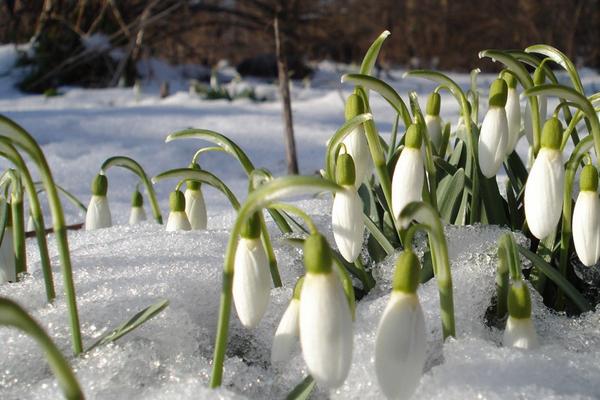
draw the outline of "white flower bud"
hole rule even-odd
[[[269,302],[271,285],[270,278],[269,266],[266,253],[260,238],[246,238],[242,237],[239,241],[235,256],[234,267],[233,285],[232,289],[234,302],[237,313],[242,325],[248,328],[253,328],[258,325],[266,310]]]
[[[353,130],[353,131],[346,136],[342,142],[346,149],[346,153],[352,156],[355,166],[355,187],[357,188],[370,176],[372,168],[372,162],[369,148],[364,129],[361,125]]]
[[[529,229],[534,236],[539,239],[543,239],[552,233],[558,224],[561,215],[562,207],[564,184],[564,172],[562,156],[560,150],[542,147],[539,152],[530,171],[525,187],[524,200],[525,215]]]
[[[574,208],[572,225],[573,229],[573,239],[576,251],[579,258],[584,265],[589,266],[596,264],[600,257],[600,200],[596,192],[588,191],[580,191]]]
[[[16,274],[15,257],[12,227],[10,226],[6,226],[0,247],[0,284],[10,281],[11,282],[16,282]]]
[[[280,321],[273,340],[271,352],[271,360],[272,364],[288,361],[298,341],[299,331],[299,321],[300,299],[292,298]]]
[[[107,198],[106,196],[94,195],[93,194],[87,209],[85,227],[86,230],[91,230],[104,228],[112,226],[111,215]]]
[[[519,97],[517,90],[514,88],[508,88],[507,102],[505,107],[508,125],[508,141],[506,155],[510,155],[515,149],[520,136],[521,122],[521,115]]]
[[[341,255],[349,262],[354,262],[358,257],[362,248],[364,229],[364,223],[362,217],[363,207],[361,199],[353,186],[345,186],[343,191],[336,193],[333,203],[332,214],[332,226],[334,238]]]
[[[390,399],[409,399],[417,387],[421,377],[426,357],[426,333],[423,312],[418,299],[415,293],[406,293],[394,290],[379,322],[375,342],[375,369],[379,384],[386,397]]]
[[[186,204],[185,211],[188,217],[192,230],[204,230],[207,226],[207,215],[205,203],[201,189],[199,187],[198,190],[194,190],[186,189],[184,193]]]
[[[506,112],[504,107],[494,106],[490,106],[483,120],[479,137],[478,150],[478,158],[481,171],[485,177],[490,178],[494,177],[497,173],[506,155],[508,139],[508,124]]]
[[[169,214],[166,227],[166,232],[181,231],[187,231],[191,230],[191,226],[187,217],[185,211],[171,211]]]
[[[421,200],[424,181],[424,165],[421,150],[410,147],[405,147],[401,153],[395,167],[392,182],[392,208],[395,219],[398,220],[401,212],[408,203]]]
[[[147,219],[145,211],[143,207],[131,207],[129,222],[129,225],[135,225]]]
[[[506,347],[512,347],[531,350],[539,347],[539,344],[536,332],[532,322],[531,318],[516,318],[509,316],[507,320],[506,326],[503,337],[503,345]]]
[[[427,130],[429,136],[433,146],[436,151],[439,151],[441,145],[443,132],[442,121],[439,115],[434,116],[432,115],[425,115],[425,122]]]

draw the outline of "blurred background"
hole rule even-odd
[[[277,20],[282,49],[292,79],[311,76],[310,62],[325,60],[344,63],[359,62],[372,40],[386,28],[392,32],[381,54],[378,67],[381,73],[392,67],[425,68],[466,71],[477,66],[493,69],[491,64],[483,65],[476,55],[483,48],[523,48],[534,43],[546,43],[561,49],[580,66],[596,67],[600,66],[600,5],[598,0],[517,0],[509,1],[487,0],[287,0],[0,0],[0,43],[32,43],[19,59],[19,64],[31,67],[19,83],[20,90],[42,93],[51,87],[68,84],[92,87],[131,85],[136,81],[140,61],[159,58],[175,65],[196,64],[213,67],[225,59],[243,76],[277,77],[275,21]],[[204,75],[189,78],[210,79]]]

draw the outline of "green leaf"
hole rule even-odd
[[[375,64],[379,53],[384,41],[391,34],[387,29],[379,35],[379,36],[372,44],[367,51],[362,61],[360,71],[361,74],[370,75]]]
[[[498,188],[496,177],[486,178],[482,175],[480,177],[482,199],[488,220],[490,224],[510,226],[509,221],[506,214],[507,206],[505,201],[501,195]]]
[[[588,301],[583,296],[565,277],[561,275],[559,271],[554,268],[538,255],[519,245],[518,248],[520,253],[532,262],[534,266],[538,268],[541,272],[556,284],[573,302],[582,312],[590,311],[591,307]]]
[[[512,72],[513,72],[521,84],[521,86],[527,89],[532,88],[534,84],[532,79],[527,70],[520,62],[507,52],[498,50],[488,49],[490,50],[484,50],[479,52],[479,58],[485,58],[483,57],[491,58],[495,62],[499,62],[503,64]]]
[[[455,219],[458,212],[458,208],[460,205],[461,196],[465,186],[465,174],[463,169],[461,168],[452,176],[447,176],[440,184],[437,191],[438,203],[439,211],[442,218],[445,222],[450,223]]]
[[[106,333],[87,350],[88,352],[97,347],[117,340],[140,326],[157,315],[169,305],[169,300],[163,299],[156,303],[137,313],[130,319],[113,330]]]
[[[316,384],[312,376],[308,375],[286,396],[285,400],[307,400],[309,397]]]
[[[158,224],[163,224],[162,216],[155,191],[151,182],[141,165],[131,158],[124,156],[114,156],[105,160],[101,167],[101,171],[105,172],[110,168],[114,166],[121,167],[130,171],[137,175],[144,184],[147,193],[149,197],[150,202],[154,218]]]
[[[516,193],[520,193],[524,186],[528,176],[528,173],[526,168],[519,156],[516,152],[512,152],[506,159],[504,164],[507,174]]]
[[[58,190],[60,192],[74,205],[78,208],[84,213],[88,212],[87,211],[87,207],[74,195],[70,192],[64,188],[60,186],[55,184],[55,186]],[[37,193],[40,193],[45,191],[43,184],[43,182],[38,181],[33,183],[36,187]]]
[[[402,119],[406,128],[411,124],[411,119],[410,114],[406,105],[398,93],[389,85],[383,81],[372,76],[361,74],[344,74],[341,79],[341,83],[349,82],[372,90],[380,94],[394,109],[402,118]]]
[[[394,250],[393,246],[383,233],[376,225],[367,215],[363,214],[363,220],[365,223],[365,225],[368,230],[373,238],[381,247],[388,255],[393,254]]]

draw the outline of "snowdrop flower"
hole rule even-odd
[[[392,180],[392,207],[395,219],[398,221],[401,212],[408,203],[421,200],[424,177],[424,166],[422,154],[420,150],[422,143],[422,136],[418,124],[413,124],[408,129],[405,136],[405,146],[400,155],[395,167]]]
[[[494,177],[497,173],[506,155],[508,140],[508,122],[505,107],[507,99],[507,83],[502,79],[497,79],[490,85],[489,96],[489,108],[483,120],[480,132],[478,147],[478,155],[479,165],[482,173],[485,177],[490,178]]]
[[[185,211],[193,230],[205,230],[207,226],[207,215],[205,203],[201,188],[201,184],[196,181],[187,181],[187,188],[185,192],[185,196],[186,204]],[[189,168],[200,169],[197,163],[192,163]]]
[[[16,267],[13,235],[12,222],[12,213],[10,208],[10,204],[6,204],[9,208],[7,212],[7,219],[2,240],[0,244],[0,283],[11,282],[16,282]]]
[[[362,124],[347,135],[342,142],[346,148],[346,152],[351,155],[355,164],[355,185],[357,188],[370,176],[372,168],[372,162],[370,152],[363,126]],[[365,107],[361,98],[357,95],[353,93],[348,97],[345,108],[345,119],[349,120],[356,116],[365,112]]]
[[[440,111],[441,95],[434,91],[429,97],[426,108],[425,123],[429,137],[436,152],[439,152],[442,140],[442,134],[443,130],[442,125],[442,121],[439,115]]]
[[[410,250],[406,250],[398,256],[393,282],[393,288],[391,296],[378,325],[375,342],[375,369],[380,388],[388,399],[409,399],[417,387],[421,377],[426,358],[426,332],[423,312],[416,292],[419,282],[419,276],[420,268],[417,256]]]
[[[191,226],[185,212],[185,196],[180,190],[176,190],[170,193],[170,211],[167,222],[166,231],[187,231],[191,230]]]
[[[593,165],[586,165],[581,172],[580,181],[580,192],[577,198],[574,209],[572,225],[573,229],[573,239],[576,251],[579,258],[584,265],[589,266],[595,265],[600,257],[600,200],[597,193],[598,185],[598,173],[596,169]]]
[[[563,200],[564,172],[562,154],[560,148],[562,133],[562,126],[558,118],[551,118],[544,124],[541,141],[541,148],[530,171],[525,187],[524,200],[525,216],[531,233],[538,239],[543,239],[552,233],[556,227],[560,218]]]
[[[355,169],[352,157],[348,154],[343,154],[338,157],[336,168],[336,175],[337,183],[342,186],[345,190],[335,194],[332,212],[332,226],[334,238],[341,255],[349,262],[354,262],[358,257],[362,248],[364,229],[365,227],[362,218],[363,204],[354,185],[355,179]]]
[[[515,149],[520,136],[521,120],[521,115],[519,97],[516,87],[517,85],[517,81],[513,74],[507,73],[504,78],[508,86],[507,99],[505,107],[508,125],[508,142],[506,152],[506,156],[510,155]]]
[[[310,373],[318,384],[330,388],[339,387],[347,377],[351,365],[353,342],[352,314],[341,283],[338,274],[333,270],[331,250],[325,238],[319,234],[312,234],[305,240],[304,249],[304,260],[307,273],[301,290],[299,320],[300,330],[300,341],[304,359]]]
[[[143,197],[141,193],[136,189],[132,196],[130,216],[129,221],[129,225],[135,225],[147,219],[145,211],[143,207]]]
[[[523,118],[524,122],[524,129],[526,137],[530,145],[533,145],[533,127],[531,114],[531,110],[529,101],[527,101],[525,111]],[[539,115],[540,121],[545,121],[547,116],[547,100],[546,96],[539,95],[538,98]],[[544,84],[545,78],[545,74],[542,68],[535,69],[533,80],[535,86],[538,86]]]
[[[232,289],[234,302],[237,313],[242,325],[248,328],[255,328],[262,318],[267,308],[269,302],[271,285],[269,267],[266,253],[260,238],[261,233],[258,215],[254,214],[246,224],[242,230],[235,256],[234,267],[233,285]]]
[[[292,298],[280,321],[274,337],[271,352],[271,360],[272,364],[283,362],[289,360],[292,353],[298,340],[299,332],[299,322],[300,296],[303,284],[304,276],[297,281]]]
[[[509,288],[508,299],[508,309],[509,315],[503,337],[503,345],[507,347],[513,347],[525,349],[536,349],[539,345],[537,335],[531,319],[531,303],[529,291],[522,279],[517,280],[513,280]]]
[[[87,209],[85,227],[86,230],[91,230],[104,228],[112,226],[111,215],[107,198],[107,194],[108,184],[106,176],[99,173],[95,178],[92,184],[92,197]]]

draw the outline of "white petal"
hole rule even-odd
[[[190,224],[186,214],[184,211],[171,211],[169,214],[166,227],[166,231],[170,232],[171,231],[187,231],[191,230]]]
[[[564,171],[561,151],[546,148],[542,148],[539,152],[530,171],[526,184],[524,198],[525,216],[530,230],[533,235],[539,239],[543,239],[552,233],[559,221],[561,215],[562,207],[564,183]]]
[[[130,225],[134,225],[146,220],[147,219],[145,211],[143,207],[132,207],[130,213],[129,223]]]
[[[194,190],[186,189],[184,193],[185,198],[186,202],[186,206],[185,210],[189,220],[191,226],[193,230],[202,230],[206,229],[207,225],[207,214],[204,200],[203,195],[200,189]]]
[[[0,283],[3,283],[7,281],[16,282],[16,274],[15,257],[13,239],[13,233],[11,227],[6,227],[4,233],[2,241],[0,245]]]
[[[239,242],[235,256],[233,284],[233,299],[238,316],[242,324],[249,329],[257,326],[265,312],[269,302],[271,285],[269,267],[267,257],[264,248],[260,239],[251,239],[241,238]]]
[[[392,207],[395,219],[398,220],[401,212],[408,203],[421,200],[424,177],[424,170],[423,159],[420,151],[412,148],[404,148],[396,164],[392,180]]]
[[[299,314],[300,300],[293,298],[290,302],[280,321],[273,340],[271,352],[271,361],[273,364],[289,360],[292,353],[298,342],[299,330]]]
[[[506,326],[503,337],[503,345],[507,347],[514,347],[524,349],[534,349],[539,347],[536,331],[530,318],[517,319],[509,316],[507,320]]]
[[[109,227],[112,225],[111,219],[111,215],[107,198],[106,196],[99,196],[93,195],[88,206],[86,214],[86,218],[85,229],[90,230],[99,229]]]
[[[442,121],[439,116],[425,115],[425,121],[428,133],[431,141],[435,149],[439,150],[442,140]]]
[[[426,333],[423,313],[420,304],[416,295],[399,292],[393,292],[380,320],[376,334],[375,347],[375,369],[379,384],[383,393],[390,399],[409,399],[419,384],[426,358]]]
[[[372,164],[370,152],[363,126],[356,128],[344,138],[342,142],[346,148],[346,152],[351,155],[355,164],[356,176],[355,185],[357,188],[370,176],[372,168]]]
[[[579,193],[574,209],[572,225],[573,229],[573,239],[576,251],[579,258],[584,265],[589,266],[595,265],[600,257],[600,199],[596,192],[584,191]]]
[[[519,138],[521,122],[521,113],[520,109],[519,96],[516,89],[509,89],[505,108],[508,122],[508,141],[506,155],[508,155],[514,151]]]
[[[481,172],[488,178],[492,178],[497,174],[501,164],[505,157],[508,140],[508,123],[505,109],[502,107],[494,107],[492,106],[486,114],[482,123],[479,139],[478,148],[478,155]]]
[[[336,193],[334,200],[332,211],[332,226],[334,238],[337,246],[342,256],[349,262],[354,262],[359,255],[362,248],[364,231],[364,223],[362,218],[363,206],[360,198],[354,187],[346,187],[345,191]]]
[[[332,271],[327,274],[307,274],[303,286],[300,299],[300,340],[304,359],[310,373],[319,385],[323,385],[329,388],[339,387],[347,377],[352,359],[353,333],[351,312],[340,281],[336,273]]]

